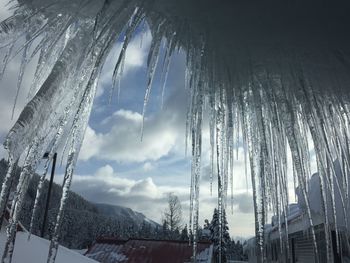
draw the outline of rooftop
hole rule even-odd
[[[191,258],[193,253],[193,246],[188,241],[168,240],[142,239],[134,239],[122,240],[110,238],[99,238],[89,249],[86,254],[88,257],[103,263],[116,262],[154,263],[161,262],[176,263],[191,262]],[[212,252],[213,248],[211,242],[199,242],[197,248],[197,262],[212,262]]]

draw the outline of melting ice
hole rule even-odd
[[[5,71],[7,63],[18,54],[22,56],[17,88],[19,94],[25,65],[38,54],[39,58],[29,95],[29,101],[8,134],[4,145],[8,152],[10,165],[1,191],[0,212],[7,202],[6,198],[12,176],[11,171],[20,157],[24,158],[24,166],[11,208],[12,216],[8,230],[8,240],[2,262],[10,262],[13,250],[12,243],[15,237],[15,228],[29,177],[41,160],[44,152],[54,153],[63,144],[67,155],[63,195],[47,262],[54,262],[57,250],[57,235],[67,194],[91,109],[101,69],[116,40],[122,37],[124,42],[112,76],[114,85],[118,86],[118,79],[122,75],[126,49],[136,31],[147,22],[152,34],[152,41],[147,61],[148,75],[144,93],[144,115],[151,93],[156,67],[162,62],[163,72],[162,80],[166,81],[172,54],[181,47],[186,53],[186,85],[191,94],[187,121],[187,139],[192,148],[191,207],[191,227],[196,229],[198,225],[198,204],[201,158],[203,116],[209,115],[212,170],[218,181],[218,206],[221,215],[226,203],[229,182],[234,183],[234,150],[242,140],[246,151],[246,162],[250,167],[254,201],[255,223],[259,261],[265,261],[264,248],[264,228],[269,205],[279,217],[279,223],[286,219],[288,204],[287,151],[291,151],[294,181],[304,199],[316,256],[317,251],[308,195],[308,181],[310,174],[310,149],[314,147],[319,173],[323,175],[320,184],[322,189],[331,189],[331,201],[336,191],[341,193],[343,209],[349,209],[349,170],[350,72],[349,5],[343,0],[323,1],[310,0],[304,1],[218,1],[208,0],[199,2],[192,0],[161,1],[123,0],[106,1],[86,0],[21,0],[13,2],[14,14],[0,24],[0,47],[5,55],[0,71],[0,78]],[[325,223],[337,217],[334,207],[323,205]],[[339,184],[332,164],[335,160],[339,161],[343,179]],[[280,239],[288,238],[288,228],[280,228]],[[165,52],[160,52],[162,41],[166,41]],[[323,204],[328,202],[323,191]],[[307,140],[311,135],[312,145]],[[39,185],[37,198],[41,191]]]

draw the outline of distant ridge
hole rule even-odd
[[[150,224],[151,226],[155,228],[161,225],[148,218],[142,213],[135,211],[130,208],[122,206],[102,203],[94,203],[95,207],[96,206],[99,213],[106,216],[120,218],[118,219],[132,220],[139,225],[140,225],[145,222]]]

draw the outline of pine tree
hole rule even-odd
[[[210,225],[209,220],[207,219],[205,219],[205,223],[203,229],[209,229]],[[215,210],[214,211],[215,213]]]
[[[186,224],[184,228],[183,228],[181,232],[181,236],[180,239],[184,241],[188,241],[189,240],[189,236],[187,226]]]
[[[169,231],[168,224],[167,220],[163,220],[162,229],[162,239],[167,240],[169,239]]]
[[[210,225],[209,220],[207,219],[205,219],[205,222],[203,227],[202,232],[201,240],[205,241],[209,241],[211,236]]]
[[[230,238],[228,230],[229,230],[228,225],[226,218],[225,210],[223,208],[222,217],[222,223],[221,228],[220,227],[220,217],[218,209],[215,208],[212,220],[209,226],[209,227],[211,234],[210,238],[211,240],[214,244],[214,255],[216,262],[220,262],[224,263],[227,262],[227,258],[226,253],[230,242]],[[220,233],[220,229],[221,229],[221,236]],[[221,255],[221,261],[220,258],[220,253]]]
[[[138,233],[138,238],[150,238],[151,236],[151,225],[145,221],[144,220],[140,227]]]

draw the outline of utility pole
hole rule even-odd
[[[51,192],[53,181],[55,170],[57,155],[57,153],[54,153],[53,157],[53,161],[52,165],[51,174],[48,191],[47,196],[46,204],[45,208],[44,215],[43,223],[41,231],[41,237],[44,237],[48,212],[51,193]],[[49,158],[49,153],[45,153],[44,157],[42,158]]]

